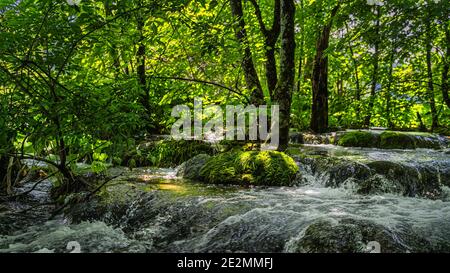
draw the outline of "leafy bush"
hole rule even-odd
[[[205,154],[212,155],[217,151],[208,143],[201,141],[175,140],[163,140],[150,143],[145,147],[138,147],[138,150],[134,158],[138,166],[144,163],[152,166],[163,167],[173,167],[182,163],[199,154]]]

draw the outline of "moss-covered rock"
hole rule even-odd
[[[329,156],[304,154],[299,149],[288,149],[288,153],[299,162],[303,169],[311,174],[326,187],[346,187],[351,189],[360,194],[379,194],[390,193],[413,197],[418,196],[434,199],[441,197],[443,185],[450,185],[450,169],[447,163],[441,163],[411,164],[407,162],[396,162],[384,160],[374,161],[366,161]]]
[[[442,141],[438,138],[431,136],[432,137],[424,136],[416,136],[415,139],[415,144],[416,148],[420,148],[437,149],[442,149],[440,148],[445,147],[449,144],[445,142],[447,141]]]
[[[338,141],[338,145],[346,147],[377,147],[378,140],[378,136],[369,132],[365,131],[349,131],[340,136]]]
[[[426,166],[418,166],[414,167],[389,161],[375,161],[367,164],[374,175],[369,179],[363,180],[359,187],[358,193],[368,194],[385,193],[398,193],[407,196],[421,196],[431,198],[435,198],[439,197],[442,191],[442,187],[439,176],[435,169],[429,168]]]
[[[200,154],[195,156],[187,161],[181,164],[178,168],[177,175],[186,178],[194,180],[196,180],[200,179],[200,171],[201,169],[211,157],[210,155],[204,154]]]
[[[285,186],[292,185],[298,171],[298,167],[294,160],[289,156],[281,152],[273,151],[243,151],[236,150],[219,154],[208,160],[200,172],[201,180],[207,183],[220,184],[235,184],[254,185]]]
[[[303,134],[299,132],[290,132],[289,135],[289,142],[293,144],[303,144],[304,142]]]
[[[420,148],[439,149],[448,145],[448,141],[443,137],[429,133],[417,132],[409,132],[385,131],[381,133],[373,131],[347,131],[339,134],[337,144],[341,146],[350,147],[362,147],[388,149],[411,149]]]
[[[418,251],[423,252],[433,251],[433,246],[428,241],[412,231],[412,229],[404,228],[400,231],[396,231],[390,230],[380,225],[370,221],[349,218],[345,218],[335,222],[328,220],[320,220],[307,227],[302,237],[296,242],[290,242],[292,252],[313,253],[365,253],[374,251],[384,253],[397,253],[414,252]],[[379,244],[380,249],[374,249],[376,242]]]
[[[380,147],[386,149],[415,149],[416,147],[416,143],[415,138],[411,135],[405,133],[399,132],[387,131],[380,134]]]
[[[261,145],[262,144],[256,141],[236,140],[222,140],[216,144],[215,145],[216,149],[220,152],[228,152],[234,150],[240,150],[244,151],[259,150]]]
[[[362,163],[337,157],[333,157],[320,155],[307,155],[299,153],[295,154],[292,150],[288,150],[297,161],[301,164],[308,167],[307,168],[310,172],[323,182],[325,187],[339,187],[349,181],[360,181],[366,179],[371,176],[371,169]]]

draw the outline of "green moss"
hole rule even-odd
[[[245,151],[256,150],[260,148],[260,144],[256,142],[251,142],[243,140],[221,140],[220,142],[216,144],[217,150],[221,152],[228,152],[234,150],[240,150]]]
[[[306,228],[302,237],[297,241],[290,243],[289,248],[290,252],[311,253],[367,253],[373,251],[374,247],[368,247],[370,242],[377,241],[381,246],[380,252],[385,253],[404,253],[407,251],[432,251],[433,247],[426,239],[417,234],[408,226],[404,226],[401,233],[394,233],[389,229],[372,221],[349,218],[338,219],[338,222],[326,219],[322,219],[313,223]]]
[[[208,160],[199,173],[202,181],[209,183],[218,184],[232,184],[281,186],[292,185],[296,174],[298,170],[298,167],[293,159],[289,156],[283,153],[274,151],[239,151],[235,150],[217,155]]]
[[[441,142],[437,136],[432,134],[419,132],[406,132],[386,131],[380,134],[366,131],[349,131],[351,132],[346,132],[338,139],[338,145],[348,147],[366,147],[386,149],[407,149],[424,148],[439,149],[441,146]]]
[[[416,147],[416,142],[414,136],[405,133],[399,132],[385,131],[387,132],[383,132],[380,136],[380,147],[386,149],[415,149]]]
[[[369,132],[361,131],[351,131],[345,133],[340,137],[338,141],[338,145],[346,147],[377,147],[377,136]]]

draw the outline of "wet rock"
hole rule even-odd
[[[326,187],[338,187],[349,186],[355,190],[358,194],[373,194],[392,193],[412,197],[419,196],[434,199],[439,198],[442,191],[442,185],[450,185],[450,165],[443,163],[440,165],[437,163],[433,164],[411,165],[404,163],[385,161],[374,161],[362,163],[356,161],[343,159],[338,157],[307,155],[298,155],[294,158],[299,161],[303,171],[307,171],[311,174]]]
[[[326,156],[317,156],[304,155],[300,156],[295,156],[296,160],[300,161],[303,166],[307,166],[307,169],[320,180],[324,182],[324,186],[331,187],[339,187],[347,181],[352,180],[360,181],[369,178],[371,174],[371,169],[364,164],[339,158]]]
[[[211,157],[212,156],[210,156],[206,154],[200,154],[196,156],[181,164],[178,169],[177,174],[178,176],[182,176],[182,177],[194,180],[199,180],[200,178],[200,171],[201,169]]]
[[[437,173],[439,179],[442,185],[449,187],[450,187],[450,165],[446,165],[448,166],[442,164],[441,166],[438,166]]]
[[[394,182],[386,179],[383,175],[375,174],[365,180],[360,181],[357,184],[357,193],[362,194],[373,194],[394,193],[403,195],[405,189],[400,185]]]
[[[416,234],[410,229],[403,228],[402,230],[398,231],[391,230],[383,226],[370,221],[361,220],[349,218],[345,218],[336,222],[329,220],[320,220],[308,226],[299,240],[289,243],[289,252],[314,253],[360,253],[377,252],[386,253],[423,252],[432,251],[432,245],[426,239],[422,238]]]
[[[377,161],[366,164],[376,175],[360,184],[359,193],[386,193],[391,192],[396,193],[400,193],[406,196],[423,196],[433,198],[435,198],[439,196],[442,190],[438,174],[435,169],[429,168],[426,166],[418,166],[414,167],[389,161]]]
[[[363,164],[357,162],[347,161],[342,161],[337,165],[330,168],[328,172],[330,176],[328,182],[326,186],[338,187],[345,182],[350,179],[358,181],[363,181],[367,179],[371,176],[371,172],[369,167]]]
[[[305,144],[335,144],[336,137],[336,133],[315,134],[308,133],[303,133],[302,136],[304,145]]]
[[[289,139],[290,143],[297,144],[303,144],[304,142],[303,134],[299,132],[293,132],[289,134]]]
[[[433,137],[421,136],[420,135],[415,137],[415,147],[418,148],[438,149],[441,149],[442,147],[447,145],[447,141],[443,138],[438,136]]]
[[[101,222],[86,222],[76,225],[62,225],[57,221],[50,221],[41,226],[33,226],[21,234],[8,236],[4,236],[0,238],[0,252],[27,252],[60,252],[58,253],[75,251],[84,252],[119,252],[123,251],[132,252],[144,252],[145,250],[138,242],[128,239],[122,231],[111,227]],[[79,246],[79,249],[70,247],[72,245]]]
[[[414,149],[418,148],[437,149],[448,146],[448,140],[445,138],[440,136],[427,133],[417,132],[379,131],[348,131],[337,133],[337,144],[346,147],[363,147],[370,148],[393,149]]]
[[[397,132],[386,131],[380,134],[380,147],[386,149],[414,149],[418,146],[416,146],[416,142],[414,136],[403,133]],[[427,142],[422,142],[425,143]]]

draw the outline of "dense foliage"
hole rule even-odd
[[[433,0],[345,1],[335,0],[228,0],[172,0],[168,1],[146,0],[115,1],[109,0],[54,1],[50,0],[0,0],[0,160],[8,161],[7,156],[19,152],[24,156],[55,157],[56,167],[69,178],[71,164],[87,157],[101,164],[131,152],[146,135],[170,133],[172,107],[180,104],[193,105],[194,97],[201,97],[206,104],[273,103],[280,104],[282,139],[290,129],[323,132],[340,128],[387,127],[391,129],[416,129],[447,133],[450,125],[449,75],[450,59],[450,2]],[[151,160],[160,161],[155,155]]]

